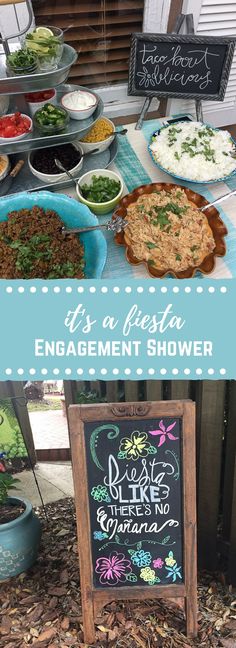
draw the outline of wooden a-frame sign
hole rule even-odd
[[[69,407],[69,418],[78,536],[84,639],[87,644],[94,643],[96,618],[102,607],[114,600],[169,598],[185,610],[187,636],[197,636],[197,602],[195,444],[195,404],[190,401],[162,401],[158,402],[120,403],[92,405],[74,405]]]

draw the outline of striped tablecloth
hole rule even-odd
[[[141,131],[135,130],[135,123],[125,126],[128,130],[127,135],[119,138],[119,150],[115,161],[109,168],[117,172],[122,176],[125,187],[125,193],[131,192],[135,187],[152,182],[174,182],[171,177],[157,168],[152,161],[147,148],[151,135],[161,124],[161,120],[151,120],[145,122]],[[228,230],[228,234],[226,238],[227,252],[225,258],[217,258],[215,269],[210,276],[215,279],[230,278],[236,277],[236,197],[233,197],[222,203],[223,207],[216,206]],[[124,248],[116,245],[112,233],[106,233],[108,248],[107,262],[103,274],[103,278],[110,279],[141,279],[150,277],[143,264],[132,266],[126,261]],[[182,186],[187,186],[204,196],[210,202],[236,187],[236,175],[226,183],[219,183],[207,185],[180,182]],[[204,275],[198,272],[197,279],[204,279]],[[67,191],[71,196],[75,195],[73,189]],[[103,219],[108,220],[109,216]]]

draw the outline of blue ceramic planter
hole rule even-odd
[[[8,502],[16,505],[22,503],[24,504],[25,508],[24,512],[17,518],[11,522],[0,525],[0,581],[17,575],[29,569],[34,563],[37,557],[39,544],[41,536],[41,525],[38,519],[33,512],[31,503],[22,498],[14,497],[9,497]]]

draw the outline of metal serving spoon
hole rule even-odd
[[[117,135],[125,135],[128,131],[128,129],[124,129],[120,131],[114,131],[114,134]]]
[[[63,226],[61,232],[65,235],[67,235],[77,233],[84,233],[100,229],[105,229],[109,231],[112,231],[116,233],[120,233],[122,231],[127,227],[128,223],[127,221],[120,216],[117,216],[117,217],[111,220],[106,223],[92,226],[75,228],[68,229],[64,227]]]
[[[200,208],[199,207],[199,211],[204,211],[210,207],[222,202],[228,198],[236,194],[236,189],[223,195],[217,199],[210,203]]]
[[[58,158],[54,158],[54,161],[58,169],[66,174],[75,184],[76,186],[78,180],[64,167]],[[96,152],[100,149],[96,148],[92,150],[92,151],[84,153],[81,156],[80,161],[85,157],[92,154]]]

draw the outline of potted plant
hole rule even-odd
[[[36,560],[41,534],[41,525],[38,519],[33,512],[32,506],[30,502],[21,497],[13,497],[9,496],[9,491],[16,488],[19,481],[6,470],[4,453],[0,455],[0,581],[17,575],[30,568]]]

